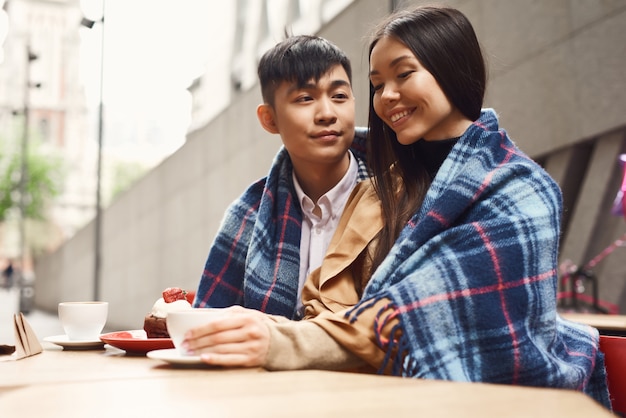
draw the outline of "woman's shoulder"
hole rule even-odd
[[[526,201],[551,202],[558,205],[561,199],[561,191],[557,183],[544,168],[521,150],[509,137],[504,130],[498,128],[494,131],[487,129],[472,138],[462,138],[463,143],[451,155],[453,163],[449,166],[451,170],[447,179],[445,188],[464,189],[466,195],[473,195],[475,199],[496,199],[514,200],[524,195]]]

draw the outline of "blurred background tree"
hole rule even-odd
[[[62,159],[46,152],[39,141],[30,140],[26,164],[27,169],[26,182],[24,189],[25,197],[24,215],[26,219],[39,220],[44,220],[46,216],[46,205],[60,194],[64,176]],[[20,151],[15,147],[8,146],[11,142],[1,138],[0,143],[0,222],[5,222],[12,212],[20,211],[20,190],[22,163],[22,157]]]

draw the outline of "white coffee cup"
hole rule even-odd
[[[98,340],[101,332],[105,325],[108,314],[108,302],[96,301],[86,301],[82,302],[62,302],[58,304],[58,316],[65,332],[69,340],[78,341],[91,341]]]
[[[189,330],[206,324],[217,319],[224,317],[223,309],[215,308],[194,308],[194,309],[169,312],[166,319],[166,326],[175,347],[181,356],[191,355],[182,346],[185,335]]]

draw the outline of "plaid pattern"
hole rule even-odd
[[[377,332],[378,342],[387,352],[396,375],[434,379],[487,382],[583,390],[608,407],[608,393],[597,329],[561,320],[556,311],[557,262],[561,201],[560,189],[550,176],[517,148],[503,130],[498,130],[497,115],[490,109],[485,109],[480,119],[471,126],[454,147],[431,185],[422,207],[404,229],[389,255],[374,274],[359,305],[347,313],[352,322],[358,319],[359,313],[381,297],[391,300],[390,309],[381,309],[375,329],[379,331],[388,319],[399,318],[399,324],[389,337]]]
[[[227,210],[209,253],[196,295],[193,307],[223,307],[238,305],[289,318],[295,319],[297,291],[299,279],[300,245],[302,214],[292,180],[292,163],[284,146],[278,152],[270,169],[268,176],[251,185]],[[358,161],[359,168],[358,181],[368,177],[365,162],[365,129],[357,128],[351,151]]]

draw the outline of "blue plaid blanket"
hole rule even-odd
[[[482,115],[459,140],[441,167],[428,192],[422,207],[410,220],[386,259],[376,271],[364,292],[363,300],[347,314],[351,321],[358,320],[360,312],[382,297],[391,301],[387,309],[381,310],[375,330],[381,330],[388,319],[397,318],[398,324],[390,336],[378,335],[379,343],[387,352],[395,375],[434,379],[486,382],[573,389],[584,391],[603,404],[609,406],[603,355],[599,350],[598,330],[561,319],[556,309],[557,264],[561,209],[561,191],[549,175],[515,146],[504,130],[499,130],[497,116],[491,109],[485,109]]]
[[[238,305],[294,319],[296,314],[297,291],[299,280],[300,245],[302,218],[301,208],[293,185],[292,176],[293,167],[287,151],[282,146],[274,159],[268,175],[253,184],[227,209],[218,232],[210,249],[194,302],[194,307],[223,307]],[[359,163],[359,181],[368,177],[365,161],[365,144],[366,130],[358,127],[351,150]]]

